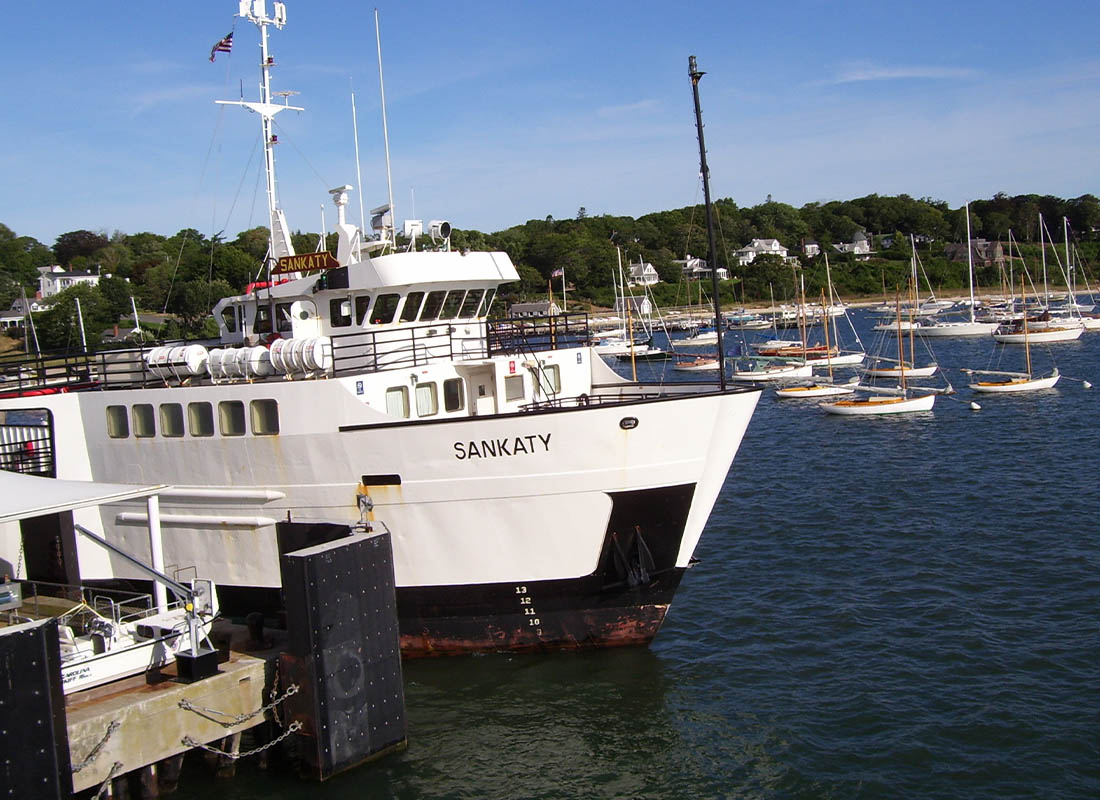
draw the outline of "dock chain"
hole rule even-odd
[[[181,741],[186,746],[190,748],[198,748],[234,761],[243,758],[260,753],[278,744],[290,735],[303,727],[300,721],[294,720],[282,734],[269,742],[249,751],[232,753],[198,741],[189,736],[185,736]]]
[[[262,706],[254,712],[233,715],[214,709],[195,705],[185,698],[178,702],[178,706],[182,709],[192,711],[207,720],[228,729],[251,719],[272,709],[284,700],[297,693],[300,687],[296,684],[291,684],[282,695],[272,700],[269,704]],[[228,721],[219,719],[212,715],[229,718]]]
[[[100,800],[111,784],[111,782],[116,775],[123,767],[123,763],[115,761],[108,774],[100,786],[93,800]]]
[[[82,761],[77,764],[72,766],[72,773],[78,773],[97,759],[102,749],[111,737],[120,728],[120,723],[116,720],[112,720],[109,724],[105,734],[98,744],[96,744]]]

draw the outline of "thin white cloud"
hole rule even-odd
[[[831,85],[865,82],[911,80],[948,80],[972,77],[978,73],[973,69],[930,66],[908,66],[886,67],[870,65],[845,67],[832,78],[819,81],[818,84]]]
[[[604,118],[610,118],[628,116],[640,113],[654,111],[660,106],[655,99],[647,99],[632,103],[612,106],[606,106],[597,110],[597,116]]]

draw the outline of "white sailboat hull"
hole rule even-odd
[[[775,392],[777,397],[788,399],[806,399],[853,394],[855,389],[841,385],[827,384],[821,385],[815,384],[807,386],[793,386],[777,388]]]
[[[865,375],[873,377],[882,377],[899,378],[903,376],[910,378],[921,378],[934,376],[938,369],[938,365],[929,365],[924,367],[908,368],[902,369],[898,367],[882,368],[867,368],[863,370]]]
[[[1080,338],[1085,329],[1082,325],[1077,327],[1036,329],[1018,333],[993,333],[994,340],[1002,343],[1011,344],[1040,343],[1048,343],[1074,341]]]
[[[995,331],[999,323],[974,321],[975,322],[962,321],[958,322],[938,322],[934,324],[915,326],[913,330],[918,336],[931,338],[942,337],[973,336],[988,336]]]
[[[800,364],[798,365],[769,365],[761,368],[749,370],[734,370],[729,377],[736,381],[772,381],[796,379],[811,377],[813,372],[813,364]]]
[[[929,394],[916,397],[888,397],[876,396],[821,404],[821,408],[829,414],[848,416],[877,415],[927,411],[933,410],[936,394]]]
[[[1015,393],[1042,390],[1054,387],[1061,376],[1056,374],[1044,378],[1032,379],[1024,378],[1001,381],[980,381],[970,384],[970,389],[976,392],[989,393]]]

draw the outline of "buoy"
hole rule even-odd
[[[1086,380],[1087,381],[1083,381],[1083,388],[1088,389],[1092,388],[1092,383]]]
[[[970,409],[976,411],[981,410],[981,405],[976,402],[971,401],[970,405]]]

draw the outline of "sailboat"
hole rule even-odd
[[[917,306],[915,302],[910,302],[908,306],[908,319],[904,319],[889,334],[903,336],[907,333],[909,345],[909,362],[880,355],[867,355],[868,365],[861,370],[865,376],[872,378],[899,378],[903,375],[909,378],[921,378],[934,376],[939,367],[933,362],[917,368],[916,361],[914,310]],[[910,300],[914,298],[915,288],[914,277],[910,277]],[[904,360],[904,347],[900,341],[898,350]],[[880,336],[887,336],[886,332],[880,330]]]
[[[818,382],[778,388],[775,393],[778,398],[793,399],[805,399],[850,394],[856,390],[850,385],[839,385],[834,382],[831,362],[827,357],[826,362],[829,380],[825,382]],[[827,318],[824,324],[824,332],[827,352],[830,348],[829,329],[829,323]],[[822,304],[824,308],[824,291],[822,297]]]
[[[999,323],[977,320],[975,314],[976,303],[974,291],[973,244],[971,234],[968,202],[966,206],[968,283],[969,291],[968,320],[958,321],[951,321],[939,319],[922,319],[920,326],[916,328],[916,333],[923,337],[984,336],[990,335],[997,327]]]
[[[1038,377],[1033,374],[1027,314],[1025,313],[1022,320],[1022,331],[1025,354],[1026,372],[1016,372],[964,369],[965,373],[976,375],[1000,376],[1001,380],[978,380],[969,385],[973,391],[985,393],[1012,393],[1033,391],[1052,388],[1057,384],[1060,375],[1056,365],[1048,376]],[[1024,282],[1021,276],[1021,297],[1024,297]]]
[[[896,324],[898,328],[898,363],[901,368],[898,388],[882,388],[871,386],[857,386],[853,388],[870,393],[865,397],[846,399],[821,404],[821,408],[827,413],[835,415],[852,416],[892,414],[932,410],[938,390],[926,390],[921,394],[913,393],[907,385],[904,367],[905,363],[902,350],[900,293],[896,300]]]
[[[654,346],[652,328],[642,320],[640,326],[644,335],[637,341],[634,336],[635,328],[633,317],[633,312],[636,307],[634,295],[628,291],[621,261],[621,251],[617,247],[617,278],[613,272],[613,283],[615,294],[617,311],[625,316],[620,318],[620,325],[618,330],[599,336],[593,344],[593,348],[600,356],[612,356],[625,360],[651,360],[668,358],[669,354],[662,349]]]

